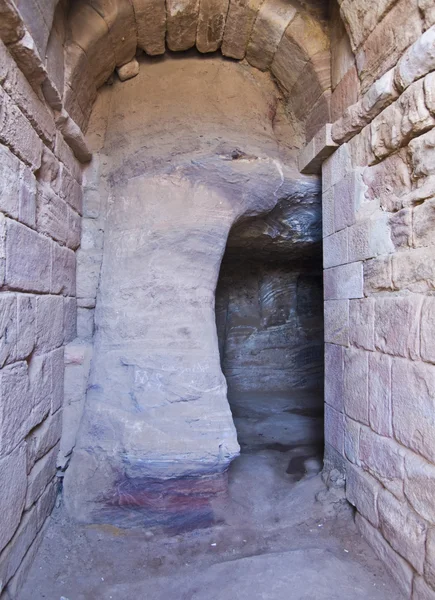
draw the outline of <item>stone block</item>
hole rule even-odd
[[[382,483],[391,492],[400,499],[403,497],[404,463],[404,458],[405,450],[400,447],[398,443],[388,438],[382,437],[373,432],[369,429],[365,427],[361,429],[360,440],[360,457],[361,465]]]
[[[13,43],[19,40],[24,34],[24,25],[15,4],[10,0],[1,3],[0,10],[0,36],[3,40],[5,44]]]
[[[12,453],[0,459],[0,479],[3,483],[0,487],[0,509],[2,516],[0,523],[0,553],[14,534],[20,522],[25,500],[27,482],[26,469],[26,454],[25,445],[21,444]]]
[[[424,293],[434,289],[435,285],[435,255],[432,248],[420,248],[411,250],[400,252],[392,256],[392,262],[393,282],[396,289],[403,290],[407,290],[417,293]]]
[[[421,344],[421,358],[426,361],[435,363],[435,297],[428,297],[424,299],[421,314],[420,336]]]
[[[343,369],[344,365],[343,358],[343,347],[335,344],[331,344],[325,343],[325,402],[339,411],[343,412]]]
[[[75,297],[68,297],[64,299],[64,343],[66,344],[72,341],[77,335],[77,303]]]
[[[329,444],[343,456],[344,454],[344,415],[328,405],[325,405],[325,442]]]
[[[331,189],[322,192],[322,217],[323,237],[329,236],[335,232],[334,215],[334,193],[332,187]]]
[[[391,221],[386,213],[378,211],[372,218],[361,221],[353,225],[349,228],[348,237],[349,261],[352,262],[373,258],[379,255],[386,254],[394,251],[394,245],[391,239]]]
[[[165,1],[155,2],[152,0],[133,0],[133,7],[135,12],[137,28],[138,42],[138,46],[144,50],[149,55],[155,55],[164,54],[165,49],[166,16]]]
[[[394,106],[397,104],[401,115],[402,115],[401,124],[402,146],[404,142],[412,137],[415,137],[435,126],[435,119],[430,113],[425,103],[424,82],[421,80],[414,83],[404,91],[397,101]]]
[[[358,512],[370,522],[374,527],[378,527],[379,521],[377,507],[377,500],[382,488],[378,482],[372,477],[361,469],[350,464],[346,465],[346,496],[348,501],[356,508]]]
[[[5,584],[10,580],[17,571],[21,564],[27,552],[36,536],[37,530],[37,514],[35,509],[24,513],[19,526],[14,536],[5,549],[0,558],[0,580]]]
[[[17,297],[17,332],[16,355],[16,360],[22,360],[27,358],[32,352],[36,343],[36,297],[20,294]]]
[[[427,525],[421,518],[416,515],[405,501],[398,501],[391,493],[386,490],[382,490],[379,495],[378,503],[379,519],[380,529],[384,537],[397,552],[410,563],[419,574],[423,574],[423,567],[425,555],[425,545],[427,529]]]
[[[331,133],[331,125],[327,123],[317,129],[315,134],[312,138],[306,145],[300,153],[298,157],[298,164],[300,172],[307,174],[320,174],[322,171],[322,166],[325,160],[337,149],[337,145],[332,138]]]
[[[17,329],[17,300],[16,295],[4,293],[0,295],[0,367],[3,367],[5,364],[16,361]]]
[[[31,415],[33,407],[33,401],[28,383],[27,366],[26,362],[18,362],[3,368],[0,373],[0,455],[9,453],[23,440],[32,427],[32,422]]]
[[[417,182],[420,185],[428,176],[435,175],[435,129],[432,130],[410,141],[409,148],[411,158],[412,176]]]
[[[426,76],[423,83],[425,98],[425,102],[428,109],[431,114],[435,117],[435,71]]]
[[[346,415],[359,422],[368,425],[368,359],[369,353],[349,347],[344,350],[344,408]]]
[[[1,212],[0,214],[0,283],[2,286],[5,284],[6,276],[6,236],[8,220]]]
[[[371,125],[367,125],[359,133],[349,140],[348,145],[353,167],[355,168],[360,167],[365,167],[369,165],[372,165],[378,161],[372,149],[372,134]]]
[[[57,158],[61,161],[68,171],[73,178],[80,184],[82,183],[82,172],[80,163],[74,155],[71,149],[65,140],[62,134],[58,131],[56,134],[55,143],[55,147],[54,152]]]
[[[423,297],[415,295],[376,298],[375,309],[375,347],[382,352],[396,356],[408,357],[414,359],[419,357],[420,336],[419,328],[421,308],[423,300]]]
[[[30,432],[26,439],[27,455],[27,473],[31,470],[36,462],[40,460],[45,455],[57,444],[60,439],[62,432],[62,411],[58,411],[54,414],[49,416],[40,424]]]
[[[315,102],[310,109],[310,104],[306,104],[307,113],[303,113],[303,118],[305,118],[305,128],[306,140],[310,140],[318,134],[324,127],[328,127],[331,120],[330,109],[331,93],[329,88],[326,88],[316,102]],[[324,60],[327,54],[326,51],[319,60],[322,64],[320,68],[320,74],[327,72],[329,75],[329,61]],[[333,150],[329,151],[325,149],[328,157],[331,154]],[[317,173],[321,173],[321,168],[319,168]],[[317,58],[318,57],[314,57],[313,60]]]
[[[32,228],[36,228],[36,180],[30,169],[24,165],[21,166],[19,199],[19,220],[26,225]]]
[[[362,3],[365,9],[361,14],[375,17],[375,27],[362,45],[356,56],[363,92],[367,89],[370,85],[395,64],[406,48],[418,38],[422,30],[417,0],[400,0],[395,3],[391,0],[385,0],[376,3],[377,7],[373,12],[366,8],[366,3]],[[354,28],[361,31],[360,22]],[[386,7],[392,7],[389,13],[385,11]],[[384,19],[380,17],[385,13]]]
[[[435,437],[435,417],[433,409],[435,401],[435,366],[418,362],[397,359],[393,361],[392,374],[392,392],[393,428],[395,437],[404,445],[431,461],[435,463],[435,449],[433,441]]]
[[[196,34],[199,11],[199,0],[184,0],[180,3],[173,0],[169,0],[166,4],[167,25],[166,38],[168,48],[173,51],[183,51],[193,47],[196,41]]]
[[[77,308],[77,337],[84,340],[91,340],[94,334],[94,316],[95,310],[88,308]]]
[[[329,158],[324,161],[322,168],[322,185],[324,190],[327,190],[345,177],[352,169],[352,163],[348,145],[344,144],[337,148],[337,149]]]
[[[404,482],[404,491],[407,499],[418,514],[434,526],[435,522],[435,466],[422,458],[411,452],[407,452],[405,458],[405,466],[406,476]]]
[[[392,437],[392,418],[391,395],[391,364],[392,360],[388,355],[377,353],[373,353],[369,355],[369,379],[368,383],[369,405],[369,419],[370,427],[381,436]]]
[[[348,229],[344,229],[323,239],[323,262],[324,268],[328,268],[344,264],[348,262]]]
[[[395,82],[398,88],[403,90],[410,86],[415,81],[426,75],[428,73],[435,70],[435,27],[431,27],[420,36],[408,49],[399,61],[395,69]]]
[[[325,342],[345,346],[349,346],[349,302],[346,300],[331,300],[324,303],[324,332]]]
[[[54,414],[60,409],[63,403],[64,395],[64,351],[63,347],[54,351],[50,354],[51,360],[52,385],[51,406],[51,412]]]
[[[411,594],[413,577],[413,571],[408,563],[398,554],[394,551],[378,530],[374,527],[365,519],[361,515],[357,514],[355,520],[357,526],[361,534],[374,551],[392,577],[397,581],[406,598],[410,598]]]
[[[68,233],[67,209],[67,205],[60,197],[53,193],[51,189],[46,186],[39,186],[37,194],[37,210],[36,223],[38,231],[49,236],[53,239],[61,243],[66,243]]]
[[[370,201],[376,201],[385,211],[389,212],[396,211],[402,208],[403,196],[411,191],[411,185],[410,170],[407,162],[408,158],[405,150],[402,150],[388,157],[380,163],[367,168],[363,171],[363,180],[367,187],[366,192],[366,198]]]
[[[435,600],[435,591],[428,586],[423,577],[415,577],[414,581],[413,590],[412,600]]]
[[[435,7],[433,4],[432,0],[418,0],[418,5],[423,17],[424,23],[424,27],[427,28],[434,24],[435,24]]]
[[[125,64],[121,66],[116,68],[117,74],[121,81],[125,81],[135,77],[139,74],[139,64],[136,58],[133,58],[132,60]]]
[[[61,184],[59,192],[60,197],[66,201],[77,213],[82,214],[83,210],[83,193],[81,185],[73,178],[65,168],[61,168]]]
[[[49,354],[39,355],[33,354],[28,363],[28,373],[30,390],[32,405],[41,409],[43,416],[47,415],[50,410],[52,395],[52,358]]]
[[[20,161],[11,153],[9,149],[4,146],[0,145],[0,210],[5,214],[15,219],[19,218],[19,200],[20,180],[19,176],[20,170]]]
[[[390,291],[393,289],[392,276],[392,270],[391,257],[387,256],[383,257],[380,257],[370,260],[364,262],[363,267],[364,271],[363,275],[364,281],[364,294],[367,295],[382,291]]]
[[[361,425],[357,422],[345,416],[344,447],[345,456],[352,464],[359,464],[359,441],[360,437]]]
[[[362,261],[331,268],[324,271],[324,296],[326,300],[339,299],[344,299],[361,298],[363,295],[363,270]]]
[[[68,247],[75,250],[80,246],[81,234],[81,218],[79,214],[69,207],[67,207],[68,219],[68,229],[67,240],[66,242]]]
[[[221,45],[226,24],[226,20],[229,7],[229,0],[201,0],[198,21],[196,44],[197,49],[201,52],[214,52],[218,50]]]
[[[9,288],[25,291],[44,292],[49,292],[50,288],[51,256],[51,249],[49,240],[23,225],[10,220],[6,220],[6,241],[5,248],[7,257],[5,281]]]
[[[357,102],[358,98],[359,85],[359,81],[356,68],[353,64],[337,85],[332,94],[331,101],[331,118],[333,122],[340,118],[346,109]]]
[[[76,268],[75,253],[71,250],[56,243],[52,243],[52,265],[51,288],[51,292],[54,294],[62,294],[68,296],[74,296],[76,292]]]
[[[77,259],[77,298],[95,298],[97,290],[100,273],[102,258],[101,252],[87,252],[80,250],[76,253]]]
[[[395,250],[404,249],[412,246],[412,228],[413,214],[411,208],[405,208],[393,214],[388,218],[389,231],[392,243]],[[385,250],[380,253],[388,253],[387,244],[384,245]],[[390,252],[394,251],[390,246]]]
[[[400,96],[394,84],[394,69],[391,69],[374,82],[362,98],[361,103],[362,110],[367,123],[368,123],[375,117],[385,108]]]
[[[229,57],[240,60],[245,57],[247,47],[258,11],[261,4],[261,0],[245,0],[243,3],[236,0],[230,0],[222,44],[222,54]]]
[[[63,298],[56,296],[51,296],[47,295],[38,297],[36,303],[36,321],[37,349],[38,353],[48,352],[62,345],[64,338],[64,321]]]
[[[37,517],[37,530],[40,531],[44,524],[46,520],[51,514],[55,504],[58,492],[59,484],[58,478],[54,477],[47,486],[41,495],[36,505]]]
[[[415,207],[413,211],[413,224],[412,239],[414,247],[426,247],[435,245],[435,198],[433,199],[429,199],[425,201],[420,205]]]
[[[359,196],[362,192],[361,185],[361,174],[357,171],[352,171],[336,184],[334,186],[334,220],[335,230],[337,231],[355,223],[356,215],[356,208],[359,202]]]
[[[26,164],[34,171],[38,169],[41,163],[42,142],[29,122],[5,91],[0,86],[0,141],[6,145]]]
[[[88,251],[103,251],[104,235],[104,231],[101,224],[97,220],[93,219],[83,218],[82,220],[81,249]]]
[[[349,300],[349,335],[350,343],[356,347],[368,350],[374,350],[374,300],[371,298]]]
[[[49,483],[50,483],[56,473],[56,461],[59,445],[57,445],[44,456],[35,463],[29,474],[28,479],[26,498],[25,510],[28,510],[40,497]]]
[[[296,8],[292,5],[282,0],[266,0],[260,7],[255,21],[247,48],[246,55],[246,59],[251,65],[264,71],[271,65],[275,53],[287,27],[297,13]],[[272,13],[274,15],[273,19],[269,18]]]
[[[366,124],[366,120],[362,110],[361,101],[346,108],[339,119],[334,122],[332,126],[332,137],[337,143],[348,142],[357,134],[361,131]]]
[[[382,111],[378,116],[374,118],[370,125],[371,135],[371,148],[374,155],[380,160],[382,160],[400,148],[404,141],[401,131],[402,115],[398,105],[394,103]]]
[[[87,218],[94,219],[98,218],[100,214],[101,204],[99,191],[95,189],[84,189],[83,210],[83,217]]]

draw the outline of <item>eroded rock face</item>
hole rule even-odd
[[[227,398],[227,385],[221,370],[215,321],[215,288],[229,231],[239,218],[267,213],[283,198],[295,204],[311,203],[317,192],[317,180],[300,177],[292,166],[284,165],[273,132],[271,105],[276,104],[273,87],[263,87],[250,71],[219,61],[200,62],[192,61],[154,65],[154,69],[142,69],[135,79],[112,88],[111,111],[105,107],[108,125],[103,151],[107,180],[101,188],[109,187],[102,266],[96,300],[94,352],[84,414],[73,455],[65,480],[65,500],[70,511],[78,520],[124,524],[202,524],[213,519],[207,498],[225,490],[225,470],[240,450]],[[243,88],[247,106],[241,107],[238,99]],[[222,84],[210,90],[210,78]],[[192,79],[198,95],[192,98]]]

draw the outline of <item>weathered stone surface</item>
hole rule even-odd
[[[196,46],[199,51],[204,53],[216,51],[220,46],[222,42],[229,5],[229,0],[201,0],[200,5],[196,41]]]
[[[27,366],[26,362],[19,362],[7,367],[4,367],[0,373],[1,403],[0,451],[4,454],[8,453],[18,445],[24,438],[32,427],[31,419],[31,415],[33,404],[28,385]]]
[[[359,298],[363,296],[363,274],[362,261],[331,268],[324,271],[324,295],[326,300],[337,299],[346,299]]]
[[[388,223],[390,230],[391,241],[393,244],[395,249],[405,249],[412,246],[412,223],[413,217],[412,210],[408,208],[405,208],[395,213],[389,218]]]
[[[337,85],[332,94],[331,101],[331,118],[333,122],[340,118],[343,114],[346,108],[356,103],[358,99],[359,81],[357,72],[355,66],[352,66]]]
[[[47,186],[38,186],[37,201],[36,224],[39,232],[48,235],[55,240],[64,244],[67,238],[67,205],[60,197],[53,193],[51,189]]]
[[[362,466],[367,470],[375,477],[390,491],[397,497],[401,499],[403,495],[404,466],[404,449],[394,441],[376,434],[367,428],[362,428],[360,436],[360,458]]]
[[[374,527],[378,527],[379,521],[377,507],[377,500],[382,488],[378,482],[372,477],[361,469],[352,465],[347,465],[346,474],[346,496],[349,502],[357,509],[359,513],[369,521]]]
[[[50,288],[51,256],[50,241],[46,238],[26,227],[10,220],[6,220],[7,233],[6,236],[6,253],[8,258],[6,268],[5,282],[10,288],[25,291],[48,292]]]
[[[24,506],[27,482],[26,475],[26,456],[25,445],[20,445],[10,454],[0,459],[0,473],[2,484],[0,487],[0,508],[2,515],[0,531],[0,553],[10,540],[15,532],[19,524]]]
[[[419,185],[428,177],[435,174],[435,160],[434,156],[435,140],[435,129],[432,129],[431,131],[411,141],[409,145],[412,167],[412,175]]]
[[[20,181],[19,176],[20,162],[12,153],[8,148],[0,145],[0,210],[5,214],[13,218],[17,219],[19,214],[19,199]]]
[[[330,189],[322,192],[322,218],[323,236],[325,237],[335,233],[334,214],[334,191],[332,187]]]
[[[423,577],[415,577],[414,579],[412,600],[435,600],[435,591],[428,586]]]
[[[22,360],[28,357],[32,352],[36,343],[36,325],[35,327],[36,315],[35,311],[36,305],[36,301],[35,297],[22,294],[17,295],[17,331],[16,354],[16,360]]]
[[[117,2],[107,2],[104,0],[91,0],[89,2],[96,12],[102,16],[107,26],[109,39],[115,55],[116,66],[121,66],[131,60],[135,55],[137,43],[136,24],[133,4],[128,0],[117,0]]]
[[[435,299],[431,297],[424,299],[421,314],[421,323],[420,327],[421,345],[421,355],[422,359],[435,364]]]
[[[332,156],[325,160],[322,166],[322,182],[323,190],[329,190],[329,188],[337,183],[345,177],[352,169],[352,162],[348,144],[344,144],[339,146]]]
[[[139,71],[139,65],[138,61],[134,58],[129,62],[116,69],[118,76],[121,81],[125,81],[129,79],[133,78],[138,75]]]
[[[0,36],[6,45],[7,44],[13,43],[19,40],[24,34],[24,27],[22,21],[15,5],[11,0],[2,0],[0,7]]]
[[[328,268],[344,264],[348,262],[348,229],[344,229],[323,239],[323,260],[324,268]]]
[[[261,5],[261,0],[230,0],[223,38],[222,45],[222,55],[241,60],[245,57],[247,47],[258,11]]]
[[[139,48],[141,48],[149,55],[156,55],[163,54],[165,50],[166,16],[165,4],[164,0],[157,1],[153,0],[133,0],[133,4],[137,29],[137,41]]]
[[[348,25],[348,31],[350,32],[352,45],[354,50],[360,46],[365,41],[369,35],[375,28],[381,19],[394,4],[394,0],[381,0],[379,3],[373,0],[367,3],[362,0],[343,0],[339,3],[341,16]]]
[[[395,69],[395,83],[399,89],[404,90],[415,81],[435,69],[435,27],[431,27],[426,31],[412,44],[399,61]]]
[[[417,39],[421,32],[421,22],[417,0],[399,0],[378,24],[377,17],[374,22],[376,26],[363,44],[357,55],[357,64],[364,91],[380,76],[393,66],[406,48]],[[372,6],[376,6],[376,12],[366,10],[366,2],[359,2],[364,9],[364,14],[374,16],[380,8],[381,12],[386,8],[384,3],[373,2]],[[392,0],[387,0],[387,6],[392,4]],[[352,31],[361,31],[361,28],[357,27]],[[350,5],[355,4],[351,0],[347,0]]]
[[[76,292],[78,298],[95,298],[100,274],[102,255],[100,251],[88,252],[80,250],[77,253],[77,285]]]
[[[25,512],[17,530],[13,538],[5,549],[0,560],[0,578],[3,582],[7,583],[17,571],[34,539],[35,539],[37,531],[37,514],[35,509]]]
[[[332,138],[331,133],[331,125],[326,123],[318,130],[299,155],[298,160],[298,165],[301,173],[310,174],[321,174],[323,162],[337,149],[337,145]],[[333,234],[333,223],[331,229],[329,225],[324,224],[324,230],[326,236],[328,231]],[[331,190],[329,189],[326,193],[324,190],[325,198],[329,197]]]
[[[395,359],[393,363],[392,376],[392,391],[393,425],[395,437],[403,444],[431,461],[435,461],[435,451],[432,440],[435,433],[435,420],[431,412],[435,397],[435,366],[416,362]]]
[[[420,296],[412,295],[403,297],[381,298],[377,299],[375,305],[375,344],[376,348],[385,353],[397,356],[407,357],[415,359],[419,357],[419,329],[420,315],[423,298]]]
[[[406,497],[416,512],[433,525],[435,524],[435,467],[430,463],[411,452],[407,452],[405,459],[405,465],[406,475],[404,483],[404,491]]]
[[[31,470],[37,461],[38,461],[52,449],[58,442],[61,436],[62,430],[62,411],[58,411],[53,415],[48,417],[37,427],[30,432],[26,439],[27,455],[27,471]]]
[[[44,456],[36,462],[30,471],[28,476],[28,480],[25,509],[27,510],[38,500],[48,484],[53,478],[56,472],[56,459],[59,448],[59,446],[55,446]]]
[[[426,561],[424,567],[424,575],[426,580],[433,589],[435,585],[435,528],[429,528],[427,533],[426,546]]]
[[[426,523],[413,512],[409,507],[406,502],[399,502],[389,491],[383,490],[380,493],[378,503],[380,530],[385,538],[398,553],[402,556],[415,568],[418,573],[422,574],[425,555],[425,546],[427,527]]]
[[[0,298],[0,367],[3,367],[7,363],[13,362],[16,358],[17,328],[17,300],[15,295],[11,294],[2,294]]]
[[[297,14],[296,8],[291,4],[282,0],[265,0],[260,6],[257,17],[254,24],[246,53],[246,58],[250,64],[262,70],[266,70],[271,64],[276,50],[287,27],[291,21]]]
[[[369,354],[369,419],[370,427],[376,432],[383,436],[392,437],[392,418],[391,395],[391,357],[378,353]]]
[[[0,114],[0,141],[11,148],[12,151],[22,160],[31,167],[34,172],[40,167],[42,148],[42,142],[27,119],[6,93],[0,85],[0,99],[1,103]]]
[[[339,411],[343,411],[343,370],[344,366],[343,359],[343,349],[340,345],[326,343],[325,346],[325,402]]]
[[[328,405],[325,405],[325,442],[333,447],[340,455],[344,455],[344,415]]]
[[[359,446],[361,426],[359,423],[345,416],[344,448],[345,455],[348,460],[352,463],[358,465],[360,464],[359,455]]]
[[[361,187],[360,173],[353,171],[347,175],[334,186],[334,220],[335,230],[337,231],[355,223],[355,212],[358,205],[358,198]]]
[[[68,296],[75,296],[76,288],[76,264],[75,255],[73,251],[65,247],[55,244],[52,245],[52,259],[51,290],[51,294],[62,294]]]
[[[186,50],[194,46],[196,42],[196,36],[199,13],[199,0],[168,0],[166,3],[167,25],[167,34],[166,39],[169,49],[173,51],[181,51]]]
[[[435,288],[435,257],[432,248],[420,248],[398,253],[392,256],[393,281],[396,289],[408,290],[418,293],[422,293]]]
[[[63,331],[63,297],[46,295],[37,297],[36,304],[36,324],[37,346],[38,352],[43,353],[54,349],[62,345],[64,336]]]
[[[359,261],[373,258],[379,255],[391,253],[394,249],[394,245],[392,239],[392,220],[384,213],[377,211],[371,218],[363,220],[349,227],[348,236],[348,244],[349,262]]]
[[[411,596],[413,576],[413,571],[408,563],[392,549],[390,545],[384,539],[378,530],[374,527],[365,519],[357,513],[355,521],[360,532],[375,552],[391,575],[399,584],[401,589],[406,594],[406,598]]]
[[[349,300],[329,300],[324,303],[324,317],[325,341],[331,343],[343,346],[348,346],[349,342]]]
[[[368,425],[369,421],[368,398],[368,361],[369,353],[362,350],[358,350],[351,348],[344,349],[344,408],[346,415],[359,422]]]
[[[47,486],[41,495],[36,505],[37,517],[37,530],[40,531],[44,524],[47,518],[50,516],[55,505],[56,499],[59,489],[59,482],[57,478],[58,477],[54,477]],[[32,545],[32,550],[33,552],[33,547],[37,541],[35,540]]]
[[[349,306],[350,306],[349,321],[350,341],[354,346],[368,350],[374,350],[374,303],[373,299],[368,298],[364,299],[355,299],[350,301]]]
[[[75,297],[73,298],[64,298],[64,343],[66,344],[72,341],[77,335],[77,302]]]

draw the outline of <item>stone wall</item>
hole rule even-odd
[[[82,197],[80,166],[56,125],[53,108],[42,94],[39,86],[32,86],[17,65],[7,46],[0,40],[0,368],[0,590],[8,589],[1,597],[14,598],[37,549],[44,531],[44,524],[54,505],[57,493],[56,463],[62,427],[64,364],[64,346],[76,336],[75,252],[80,242],[80,221]],[[2,12],[2,26],[7,22]]]
[[[344,464],[347,475],[347,499],[356,506],[358,527],[404,590],[407,599],[428,600],[435,598],[435,465],[435,428],[434,279],[435,109],[435,37],[433,3],[401,1],[394,3],[343,2],[340,9],[349,32],[362,91],[360,95],[352,66],[337,86],[347,87],[347,97],[358,97],[331,126],[332,138],[326,143],[333,155],[322,163],[323,201],[325,328],[325,414],[326,462],[330,467]],[[314,139],[304,156],[309,157],[316,143]],[[360,28],[355,23],[364,15]]]

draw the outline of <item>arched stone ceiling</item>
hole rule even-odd
[[[139,48],[151,56],[162,55],[166,50],[183,51],[196,46],[201,53],[220,51],[226,57],[238,60],[246,59],[252,66],[272,73],[288,98],[291,110],[297,119],[313,121],[320,126],[329,119],[330,71],[329,39],[324,21],[316,16],[316,11],[308,11],[297,3],[283,0],[73,0],[69,9],[66,26],[64,103],[66,109],[81,128],[85,129],[99,87],[106,82],[116,68],[130,62]]]

